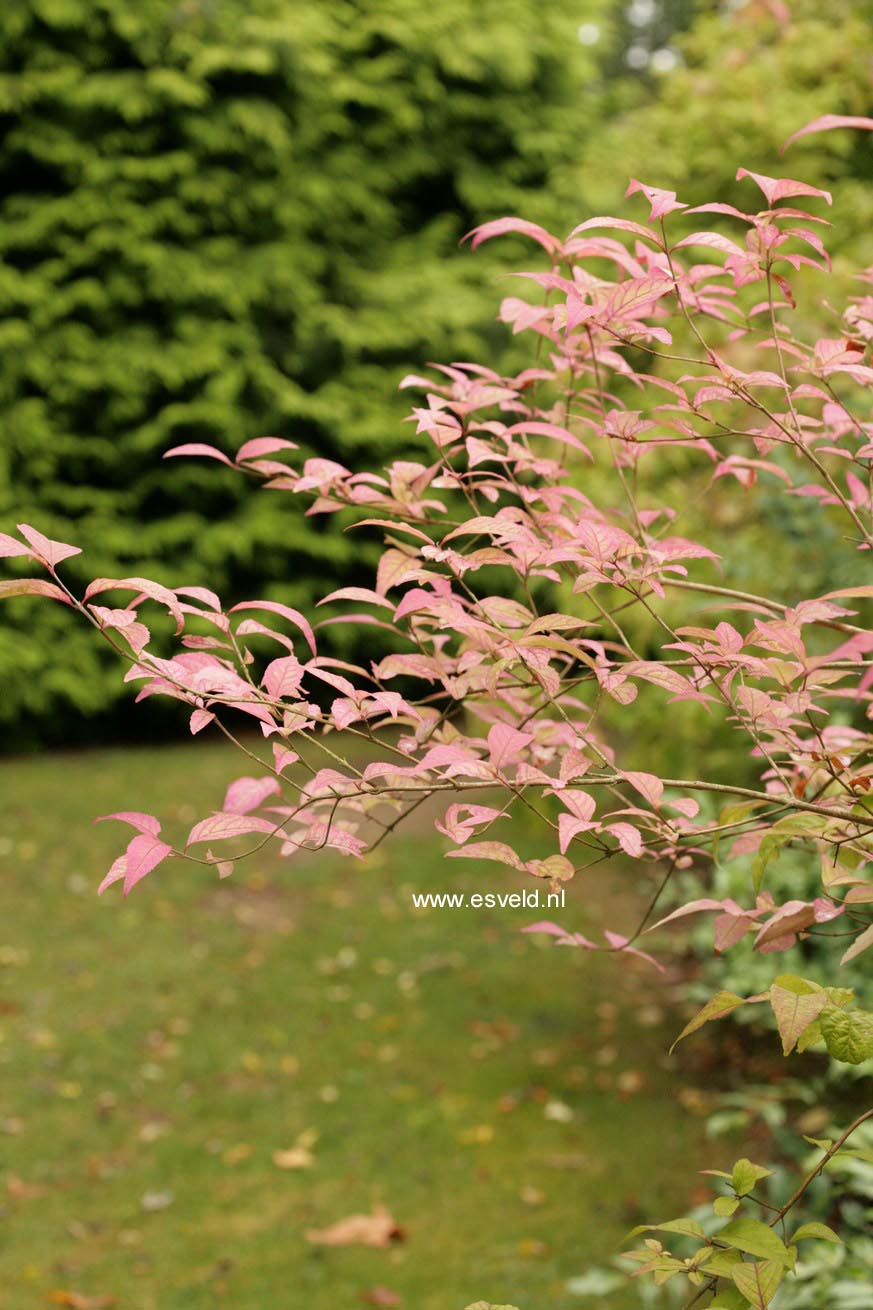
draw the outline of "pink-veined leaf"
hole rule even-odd
[[[62,589],[55,584],[43,579],[18,578],[0,581],[0,600],[22,596],[45,597],[68,605],[72,603]]]
[[[596,944],[587,939],[580,933],[573,933],[550,921],[540,921],[522,928],[521,932],[528,934],[543,934],[555,937],[560,945],[578,946],[590,950],[599,950]]]
[[[198,457],[204,457],[214,459],[232,468],[235,467],[232,461],[222,452],[213,446],[203,443],[186,443],[168,450],[162,455],[164,459],[189,456]]]
[[[280,699],[296,695],[303,679],[304,669],[298,660],[292,655],[275,659],[268,664],[264,672],[262,682],[268,693],[274,699]]]
[[[0,533],[0,557],[5,557],[26,556],[31,554],[30,549],[23,543],[5,533]]]
[[[161,825],[158,819],[154,816],[146,813],[130,811],[121,811],[98,817],[93,821],[96,823],[111,820],[117,820],[135,828],[139,833],[157,836],[161,831]]]
[[[635,771],[627,771],[623,776],[655,809],[659,806],[663,797],[664,785],[660,778],[650,773]]]
[[[623,851],[633,858],[639,858],[643,853],[644,849],[643,840],[640,832],[629,823],[618,822],[606,825],[606,829],[615,837]]]
[[[313,655],[317,653],[315,640],[313,631],[309,622],[304,615],[297,610],[281,603],[267,600],[255,600],[241,602],[231,608],[231,613],[243,610],[257,610],[271,612],[285,618],[299,628],[311,650]]]
[[[516,761],[533,739],[531,734],[521,732],[504,723],[499,723],[492,726],[488,734],[488,742],[491,765],[500,773],[508,764]]]
[[[762,191],[769,205],[773,207],[786,198],[794,196],[807,196],[824,198],[830,206],[832,198],[829,192],[792,179],[777,179],[750,171],[744,168],[739,168],[736,175],[737,180],[748,178],[754,181]]]
[[[782,153],[794,142],[807,135],[843,128],[853,128],[873,131],[873,118],[830,114],[826,114],[810,122],[790,135],[780,147]]]
[[[49,566],[54,567],[65,559],[82,553],[80,548],[61,542],[50,539],[37,530],[26,524],[17,524],[18,529],[26,540],[37,557]]]
[[[478,859],[494,861],[522,871],[525,867],[519,855],[510,847],[504,843],[493,841],[485,841],[466,846],[461,849],[447,852],[447,857]]]
[[[216,813],[201,821],[192,828],[186,844],[190,845],[201,842],[223,840],[255,832],[272,833],[276,828],[276,824],[261,818],[230,813]]]
[[[561,249],[561,243],[545,229],[530,221],[512,217],[505,217],[481,224],[466,234],[463,240],[470,240],[472,249],[476,249],[480,244],[495,237],[508,234],[522,235],[533,239],[549,253],[553,254]]]
[[[172,847],[148,833],[143,833],[132,839],[126,851],[126,862],[124,876],[124,896],[128,895],[132,888],[147,875],[172,852]]]
[[[252,439],[244,443],[238,450],[236,456],[237,462],[256,459],[264,455],[285,449],[294,450],[300,448],[293,442],[282,438],[266,436]]]
[[[227,790],[222,807],[223,812],[227,814],[245,815],[257,808],[270,796],[280,793],[281,788],[277,778],[270,776],[260,778],[246,777],[239,778],[230,784]]]
[[[652,223],[674,211],[688,208],[685,204],[677,201],[675,192],[646,185],[632,178],[625,193],[626,198],[641,192],[650,203],[650,222]]]
[[[132,590],[143,596],[154,600],[166,607],[176,623],[176,634],[182,632],[184,625],[184,615],[175,592],[151,580],[139,577],[130,577],[121,579],[99,578],[91,582],[86,589],[84,600],[88,600],[93,596],[109,590]],[[131,606],[139,604],[136,598]]]

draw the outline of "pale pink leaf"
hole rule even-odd
[[[216,813],[201,821],[192,828],[188,838],[187,845],[205,841],[224,840],[254,832],[272,833],[277,825],[265,819],[237,814]]]
[[[215,719],[215,715],[210,711],[203,709],[196,709],[190,717],[189,724],[192,735],[196,735]]]
[[[230,784],[227,790],[222,807],[226,814],[244,815],[257,808],[271,795],[278,794],[281,790],[278,780],[270,775],[261,778],[245,777],[240,778]]]
[[[65,559],[82,553],[80,548],[64,543],[50,539],[35,529],[25,524],[17,524],[18,529],[29,544],[36,555],[50,567],[54,567]]]
[[[123,811],[97,817],[94,822],[99,822],[111,820],[116,820],[128,824],[141,833],[156,836],[161,832],[161,824],[155,816],[146,813],[129,811]]]
[[[43,579],[17,578],[0,581],[0,600],[22,596],[42,597],[52,599],[68,605],[72,603],[62,589],[53,583]]]
[[[466,846],[461,849],[447,852],[447,857],[478,859],[495,861],[507,865],[520,871],[524,869],[524,864],[516,852],[510,847],[503,843],[492,841],[485,841]]]
[[[237,612],[243,610],[258,610],[271,612],[285,618],[299,628],[311,650],[314,656],[316,652],[316,646],[313,631],[310,624],[303,614],[293,608],[280,603],[267,600],[244,601],[234,606],[230,612]]]
[[[537,224],[518,218],[506,217],[487,222],[476,227],[462,239],[471,241],[471,246],[474,250],[482,243],[495,237],[508,234],[516,234],[526,236],[538,242],[550,255],[560,250],[561,244],[557,239]]]
[[[124,877],[124,896],[128,895],[133,886],[148,874],[172,852],[172,848],[149,833],[145,833],[133,838],[128,846],[126,854],[126,867]]]
[[[5,533],[0,533],[0,557],[26,556],[32,554],[26,545]]]
[[[299,448],[295,443],[285,439],[266,436],[268,437],[254,438],[244,443],[238,450],[236,456],[237,462],[256,459],[264,455],[284,449],[294,450]]]
[[[230,467],[234,467],[233,463],[226,455],[216,448],[210,445],[202,443],[187,443],[167,450],[163,455],[164,459],[176,457],[192,456],[212,458]]]
[[[510,763],[517,760],[520,755],[533,739],[531,734],[521,732],[504,723],[499,723],[492,726],[488,734],[488,743],[490,754],[490,763],[499,773]]]
[[[794,142],[802,137],[810,134],[843,128],[855,128],[873,131],[873,118],[830,114],[826,114],[812,121],[789,136],[781,147],[782,153]]]

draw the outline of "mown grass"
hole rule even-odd
[[[125,902],[114,888],[98,902],[95,885],[128,838],[117,824],[90,825],[91,816],[129,807],[160,813],[172,838],[220,803],[224,785],[241,772],[238,757],[221,748],[179,746],[5,761],[0,768],[0,1300],[3,1310],[37,1310],[62,1290],[127,1310],[348,1310],[398,1299],[407,1310],[457,1310],[479,1297],[534,1310],[589,1306],[566,1291],[567,1280],[610,1253],[632,1222],[681,1212],[700,1125],[677,1102],[677,1074],[663,1054],[677,1024],[664,983],[645,965],[563,950],[516,932],[532,911],[412,910],[410,889],[447,890],[501,883],[497,868],[442,860],[439,836],[424,825],[363,865],[326,857],[290,862],[258,857],[220,886],[205,870],[166,864]],[[319,1247],[304,1234],[379,1203],[388,1207],[405,1235],[388,1249]],[[611,927],[631,923],[635,893],[597,906],[603,883],[576,890]],[[316,1136],[308,1169],[281,1169],[272,1158],[307,1133]],[[622,1291],[600,1307],[637,1304]]]

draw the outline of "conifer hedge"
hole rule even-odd
[[[246,438],[269,433],[290,437],[317,454],[371,462],[405,438],[393,394],[402,372],[431,358],[472,357],[491,328],[497,296],[490,259],[458,249],[458,238],[478,221],[513,211],[567,229],[579,214],[573,169],[599,97],[594,54],[575,39],[577,25],[608,6],[596,0],[575,7],[559,0],[379,0],[4,0],[0,41],[0,528],[19,518],[87,546],[87,575],[143,574],[177,584],[207,582],[232,597],[258,580],[260,593],[306,605],[314,578],[347,572],[357,545],[317,519],[302,521],[269,495],[252,495],[225,469],[157,458],[174,443],[206,440],[232,453]],[[0,629],[0,716],[8,743],[34,732],[51,741],[113,706],[118,690],[94,643],[50,610],[21,600]]]

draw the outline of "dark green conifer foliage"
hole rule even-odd
[[[496,357],[506,335],[491,326],[501,291],[494,276],[502,258],[457,249],[462,232],[482,219],[516,211],[567,230],[581,208],[572,179],[597,96],[594,55],[574,38],[580,20],[599,16],[600,0],[573,7],[560,0],[248,0],[3,0],[0,35],[0,527],[22,519],[87,549],[87,575],[146,574],[175,584],[205,582],[230,595],[254,586],[302,605],[349,569],[357,545],[292,512],[286,498],[256,493],[220,466],[160,460],[171,445],[204,439],[232,453],[248,437],[272,433],[299,440],[309,452],[370,463],[405,440],[394,389],[402,373],[433,359]],[[65,714],[103,711],[117,694],[117,676],[96,642],[64,616],[21,602],[5,611],[0,636],[0,721],[21,726],[47,715],[57,735]]]

